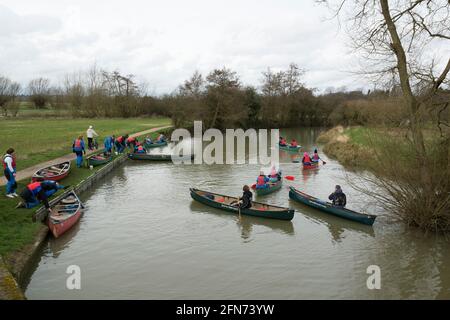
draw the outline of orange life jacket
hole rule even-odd
[[[286,145],[286,140],[284,139],[282,139],[280,143],[280,144],[285,145]]]
[[[137,149],[139,151],[144,151],[144,149],[142,145],[139,145]]]
[[[81,139],[76,139],[74,143],[74,147],[77,148],[81,148]]]
[[[28,183],[27,187],[32,193],[35,196],[40,192],[42,188],[41,186],[41,182],[34,182],[29,184]]]
[[[311,159],[309,155],[305,155],[304,158],[304,162],[306,162],[310,163],[311,161]]]
[[[118,143],[122,143],[124,139],[124,137],[123,136],[119,136],[116,140]]]
[[[291,146],[296,147],[298,145],[296,141],[293,140],[291,143]]]
[[[257,181],[257,185],[264,185],[266,184],[265,177],[266,176],[261,175],[259,177],[258,175]]]
[[[136,139],[135,137],[129,137],[127,140],[128,143],[134,142]]]

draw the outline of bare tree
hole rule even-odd
[[[11,111],[12,116],[16,116],[18,111],[17,97],[21,91],[21,87],[19,83],[11,81],[11,80],[5,77],[0,77],[0,108],[4,117],[8,116],[8,111]]]
[[[30,96],[30,99],[33,103],[36,108],[40,109],[44,108],[49,101],[50,95],[50,83],[49,79],[43,78],[38,78],[30,81],[28,87],[28,92]]]

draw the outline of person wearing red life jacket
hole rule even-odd
[[[263,189],[269,187],[269,186],[268,182],[270,181],[269,177],[266,176],[263,171],[261,171],[259,176],[257,177],[256,182],[256,189]]]
[[[78,168],[81,168],[83,163],[83,153],[86,154],[85,148],[85,144],[83,138],[84,137],[80,135],[77,139],[74,140],[73,145],[73,151],[76,155],[76,164]]]
[[[311,163],[312,162],[310,157],[308,153],[306,152],[305,152],[302,159],[302,163],[305,165],[310,165]]]
[[[6,152],[6,153],[3,157],[2,162],[4,173],[4,175],[8,181],[6,185],[6,196],[10,198],[18,197],[18,194],[16,193],[17,185],[15,177],[16,177],[16,166],[15,151],[13,148],[9,148]]]
[[[30,183],[20,194],[23,200],[23,201],[18,204],[16,208],[24,207],[29,209],[39,205],[41,201],[50,212],[50,207],[48,202],[48,198],[60,189],[66,188],[57,182],[49,180],[44,180]]]
[[[135,149],[135,152],[138,153],[144,154],[146,153],[146,149],[144,148],[142,144],[138,143]]]
[[[115,141],[115,145],[116,149],[119,154],[123,152],[126,146],[126,141],[128,138],[128,134],[127,134],[123,136],[119,136]]]
[[[286,139],[280,136],[279,142],[279,146],[286,146],[287,144]]]
[[[134,137],[128,137],[126,140],[126,146],[133,150],[134,150],[138,143],[138,140]]]
[[[296,148],[298,145],[297,141],[294,139],[292,139],[290,146],[291,147]]]

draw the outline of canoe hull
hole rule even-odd
[[[88,166],[92,166],[91,165],[95,167],[96,166],[102,165],[110,162],[111,160],[112,162],[112,156],[108,157],[104,158],[106,159],[102,159],[88,158],[87,164],[88,162]]]
[[[65,178],[70,173],[70,169],[71,165],[70,161],[69,161],[57,164],[38,170],[35,174],[34,173],[31,179],[32,181],[33,182],[46,180],[59,181]],[[45,170],[51,167],[64,165],[67,164],[67,169],[61,173],[56,175],[51,175],[47,174],[41,175],[40,172],[41,170]]]
[[[318,199],[301,192],[290,186],[289,198],[293,200],[326,213],[342,218],[371,226],[374,222],[377,216],[367,214],[359,213],[348,209],[336,207],[329,203]]]
[[[271,185],[268,188],[258,189],[255,188],[255,191],[256,195],[261,196],[263,196],[272,193],[281,189],[282,185],[282,180],[279,181]]]
[[[319,167],[319,162],[311,162],[311,164],[307,165],[303,164],[302,167],[303,165],[303,170],[314,169],[315,169]]]
[[[154,148],[166,146],[168,145],[168,142],[166,141],[162,143],[155,143],[149,144],[145,143],[144,146],[145,149]]]
[[[137,153],[129,153],[128,156],[129,159],[136,160],[157,161],[172,161],[172,155],[168,154],[151,154],[141,153],[143,154]],[[194,154],[190,156],[183,156],[181,160],[189,160],[194,158]]]
[[[282,146],[278,145],[279,149],[282,150],[292,152],[298,152],[301,148],[301,146],[294,147],[286,146]]]
[[[272,211],[268,210],[264,211],[250,208],[251,209],[241,209],[241,215],[247,215],[256,217],[267,218],[272,219],[285,220],[289,221],[293,219],[295,210],[291,209],[287,209],[283,211]],[[197,193],[199,190],[191,188],[190,191],[191,197],[195,200],[211,207],[219,209],[236,214],[239,214],[239,208],[226,204],[217,202],[207,198]]]
[[[59,237],[71,228],[78,222],[80,218],[82,213],[82,211],[80,208],[77,212],[68,219],[62,222],[56,223],[54,223],[49,217],[48,221],[48,226],[54,237],[57,238]]]

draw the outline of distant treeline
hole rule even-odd
[[[19,102],[25,98],[37,109],[68,110],[73,117],[132,117],[160,115],[170,117],[176,126],[185,127],[191,126],[194,120],[202,120],[205,127],[226,128],[314,126],[381,124],[390,125],[399,125],[408,117],[396,90],[375,90],[365,93],[361,90],[356,91],[336,90],[328,89],[324,94],[316,94],[314,89],[306,87],[302,80],[305,72],[293,63],[286,70],[275,72],[269,69],[262,73],[261,84],[257,87],[243,85],[237,73],[227,68],[215,69],[205,76],[196,72],[172,93],[161,96],[153,96],[148,94],[145,86],[137,83],[132,75],[123,75],[117,71],[109,72],[93,67],[86,72],[69,75],[65,78],[64,83],[58,86],[51,86],[48,79],[41,78],[32,80],[26,89],[22,89],[19,84],[4,77],[0,77],[0,108],[3,116],[15,116],[20,113]]]

